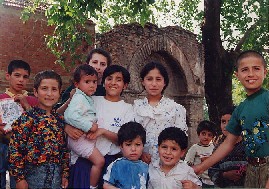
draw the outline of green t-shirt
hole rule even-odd
[[[242,132],[244,141],[246,155],[249,157],[262,157],[269,156],[269,130],[268,125],[269,127],[269,91],[262,88],[262,89],[255,93],[249,96],[237,107],[233,113],[231,118],[226,128],[229,132],[233,134],[239,136]]]

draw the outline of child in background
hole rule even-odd
[[[206,120],[200,122],[197,128],[197,134],[199,138],[199,143],[195,144],[191,146],[186,155],[185,160],[189,166],[193,166],[194,165],[199,164],[209,157],[212,153],[214,148],[214,146],[212,142],[213,137],[216,135],[215,130],[216,126],[213,122],[207,121]],[[213,188],[214,184],[211,180],[208,175],[208,171],[206,171],[199,175],[203,185],[201,186],[204,188]]]
[[[142,81],[142,84],[147,92],[147,96],[143,99],[139,99],[134,101],[135,121],[141,124],[145,128],[147,135],[147,139],[142,157],[141,157],[144,162],[148,163],[153,162],[158,162],[159,158],[157,141],[159,135],[162,130],[168,127],[172,126],[180,128],[185,132],[187,132],[186,117],[186,111],[183,106],[168,98],[163,95],[164,91],[169,83],[169,79],[168,74],[165,68],[161,63],[155,62],[150,62],[144,66],[140,73],[140,77]]]
[[[146,141],[146,133],[144,129],[141,124],[134,122],[129,122],[122,125],[118,132],[118,143],[121,149],[123,157],[116,160],[109,165],[107,169],[107,173],[104,176],[104,189],[109,188],[116,188],[129,189],[133,188],[146,189],[147,185],[148,175],[148,165],[139,159],[142,154],[144,145]]]
[[[97,85],[97,73],[94,68],[87,64],[84,64],[77,67],[74,72],[73,81],[76,88],[76,91],[71,100],[67,108],[64,113],[64,118],[67,124],[69,124],[81,130],[86,133],[94,132],[98,129],[95,107],[94,109],[94,103],[91,95],[95,93]],[[98,181],[104,164],[104,158],[97,148],[95,146],[95,140],[88,140],[86,134],[85,134],[78,139],[79,140],[74,140],[70,137],[68,137],[68,146],[71,150],[71,164],[76,163],[73,160],[74,155],[76,160],[78,156],[89,159],[92,163],[90,178],[90,188],[97,188]]]
[[[200,186],[202,185],[199,179],[191,167],[188,166],[185,162],[180,159],[184,157],[187,148],[188,142],[188,138],[184,132],[180,128],[172,127],[168,127],[161,132],[158,138],[158,148],[160,159],[159,164],[150,164],[149,169],[149,189],[182,189],[180,188],[189,189],[194,189],[201,188]]]
[[[9,166],[10,174],[16,178],[16,188],[66,188],[68,184],[69,157],[64,130],[64,118],[57,113],[53,109],[53,107],[59,100],[62,83],[61,77],[56,73],[52,71],[44,71],[37,74],[34,81],[34,94],[38,100],[38,105],[22,114],[12,125],[12,133],[9,145]]]
[[[208,174],[213,182],[215,186],[225,188],[232,188],[236,187],[239,188],[243,188],[244,186],[245,174],[247,161],[246,160],[246,156],[244,150],[244,145],[242,139],[242,137],[240,136],[234,148],[228,156],[227,156],[208,170]],[[229,132],[225,129],[231,117],[234,107],[228,107],[230,108],[225,108],[221,115],[221,125],[222,135],[219,137],[218,142],[215,146],[214,151],[216,150],[225,139],[228,133]]]
[[[261,54],[253,50],[249,50],[241,53],[236,60],[236,76],[244,87],[247,94],[246,99],[235,109],[229,122],[226,128],[228,134],[225,140],[211,156],[201,164],[194,167],[195,172],[200,173],[207,169],[227,156],[233,149],[242,133],[245,147],[245,151],[248,163],[244,187],[249,188],[269,188],[269,176],[268,172],[269,166],[269,126],[268,128],[269,120],[269,112],[268,108],[269,104],[269,91],[261,87],[262,85],[267,73],[265,60]]]
[[[25,91],[27,83],[29,82],[29,78],[31,70],[29,64],[26,62],[22,60],[13,60],[9,63],[6,74],[6,79],[9,83],[9,88],[7,88],[5,93],[1,94],[0,95],[0,99],[4,99],[13,98],[15,102],[19,103],[25,111],[26,110],[27,110],[36,105],[37,105],[38,102],[36,98],[32,96],[28,96],[28,92],[26,91]],[[0,171],[1,182],[0,183],[0,188],[6,188],[6,173],[8,165],[7,158],[7,150],[10,137],[11,133],[11,130],[7,130],[3,128],[7,125],[4,123],[0,123],[0,153],[2,161],[0,163],[1,170]],[[10,177],[10,186],[11,188],[15,188],[16,183],[13,177]]]
[[[105,164],[102,171],[102,176],[106,171],[106,169],[109,164],[121,156],[120,152],[120,148],[118,145],[117,133],[121,126],[123,124],[134,120],[133,114],[133,110],[132,105],[125,102],[121,98],[121,94],[126,87],[130,81],[130,75],[128,71],[123,67],[118,65],[111,65],[104,70],[102,82],[105,88],[106,92],[106,96],[92,96],[94,103],[96,111],[96,115],[98,122],[98,128],[96,132],[92,132],[88,135],[90,139],[97,139],[96,146],[105,158]],[[89,188],[89,177],[88,179],[89,171],[89,166],[91,166],[91,162],[86,159],[79,158],[76,162],[71,168],[70,183],[69,187],[76,188]],[[78,131],[78,129],[67,125],[68,129],[67,134]],[[101,175],[98,185],[99,187],[103,187],[103,179]]]

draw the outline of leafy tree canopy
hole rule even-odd
[[[76,50],[85,40],[88,44],[92,41],[85,31],[85,24],[88,19],[92,19],[96,22],[100,32],[109,31],[114,25],[134,22],[138,22],[143,25],[147,22],[152,22],[160,26],[169,25],[177,25],[201,35],[200,27],[203,21],[203,10],[200,5],[204,2],[200,0],[134,0],[130,1],[126,0],[93,0],[89,1],[83,0],[31,0],[31,6],[27,7],[23,12],[22,18],[25,22],[29,18],[31,14],[41,7],[45,11],[45,15],[48,20],[48,25],[56,26],[53,34],[47,37],[47,45],[57,57],[59,63],[64,66],[67,62],[63,62],[68,51],[71,55],[73,61],[80,56],[76,54]],[[237,51],[247,49],[255,49],[262,52],[269,48],[269,34],[268,30],[269,26],[269,0],[223,0],[221,10],[221,37],[224,45],[227,50],[233,50]]]

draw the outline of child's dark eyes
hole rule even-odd
[[[136,147],[137,145],[138,147],[142,145],[141,143],[136,143]]]
[[[108,65],[106,63],[102,63],[102,64],[100,65],[104,67]]]
[[[226,124],[226,120],[221,120],[222,125],[223,124]]]
[[[47,87],[41,87],[41,90],[47,90]]]

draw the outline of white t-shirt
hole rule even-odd
[[[179,189],[182,188],[181,180],[189,180],[198,185],[198,186],[202,186],[202,184],[197,175],[195,174],[193,169],[184,162],[181,160],[175,165],[176,166],[172,169],[166,174],[162,171],[159,165],[160,164],[150,164],[149,169],[149,179],[148,188],[151,189],[171,189],[175,188]]]
[[[203,158],[209,157],[212,153],[214,149],[214,147],[213,143],[208,144],[210,145],[204,146],[199,144],[195,144],[191,146],[187,153],[185,158],[185,162],[189,164],[190,165],[196,165],[201,163]],[[202,180],[202,182],[208,185],[214,185],[214,183],[213,183],[208,175],[208,170],[207,170],[200,175],[199,176]]]
[[[122,100],[121,100],[117,102],[112,102],[107,100],[102,96],[92,96],[94,103],[96,111],[96,115],[98,122],[98,127],[106,129],[112,132],[117,133],[120,128],[123,124],[128,122],[130,121],[134,121],[134,115],[132,105],[127,103]],[[98,148],[102,155],[114,155],[120,152],[120,147],[115,144],[106,138],[102,136],[100,136],[99,138],[98,136],[96,143],[96,147]]]
[[[135,100],[134,103],[135,121],[141,124],[145,128],[146,132],[146,143],[143,151],[149,153],[152,157],[152,162],[159,162],[158,147],[158,137],[161,131],[169,127],[176,127],[182,129],[187,134],[188,129],[186,123],[186,112],[185,108],[181,105],[170,99],[163,96],[159,103],[155,106],[151,106],[148,102],[147,98]]]

